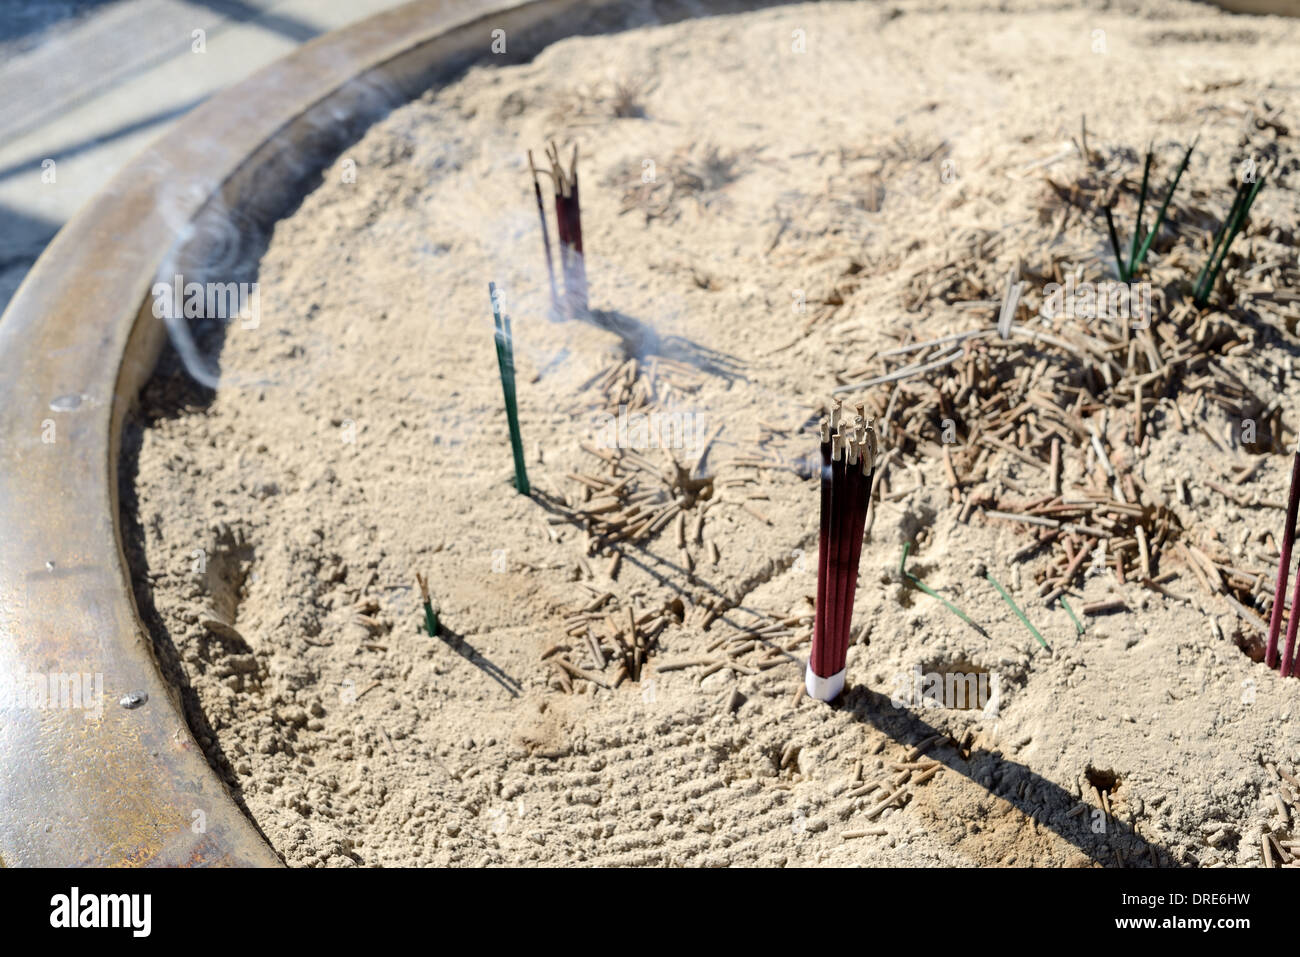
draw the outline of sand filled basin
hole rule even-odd
[[[901,3],[791,5],[662,25],[631,14],[621,28],[557,42],[526,65],[483,64],[384,118],[343,154],[258,250],[256,321],[194,322],[198,350],[222,378],[209,390],[174,350],[165,355],[123,439],[122,504],[137,603],[208,760],[289,865],[888,865],[1233,866],[1289,863],[1300,744],[1292,721],[1300,686],[1261,661],[1294,448],[1295,256],[1293,21],[1229,15],[1200,5]],[[802,694],[818,581],[817,421],[833,391],[877,420],[883,455],[862,550],[844,694],[831,706]],[[555,141],[566,160],[577,146],[590,313],[553,316],[527,153]],[[1130,290],[1146,316],[1122,315],[1104,208],[1128,252],[1148,142],[1157,200],[1196,136],[1200,138]],[[516,492],[487,283],[496,282],[512,321],[520,425],[532,495]],[[1246,173],[1266,180],[1204,306],[1194,303],[1196,275]],[[657,518],[633,537],[611,518],[647,502]],[[441,629],[428,635],[415,574],[426,575]]]

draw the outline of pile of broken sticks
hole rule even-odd
[[[1156,575],[1157,561],[1162,550],[1181,531],[1177,518],[1167,507],[1142,504],[1135,488],[1133,494],[1117,501],[1110,493],[1082,492],[1043,496],[1027,501],[984,499],[984,515],[995,520],[1016,522],[1039,530],[1037,537],[1010,556],[1013,562],[1023,561],[1044,547],[1055,546],[1060,550],[1053,562],[1037,572],[1040,595],[1047,605],[1068,591],[1090,566],[1113,568],[1118,581],[1139,580],[1156,591],[1174,597],[1162,585],[1172,577]]]
[[[718,562],[717,544],[704,538],[705,513],[714,502],[715,478],[699,474],[710,443],[704,445],[689,464],[682,465],[668,449],[659,449],[663,462],[658,464],[640,451],[626,448],[606,448],[584,440],[580,447],[601,462],[592,470],[567,473],[566,477],[581,485],[581,500],[572,507],[585,529],[588,556],[607,551],[610,555],[609,578],[616,577],[621,554],[614,546],[623,542],[635,543],[653,537],[672,525],[683,572],[691,573],[698,563],[690,548],[706,547],[710,562]]]
[[[736,599],[717,595],[693,601],[674,599],[658,609],[646,610],[619,601],[611,591],[601,591],[583,583],[594,594],[590,601],[570,612],[562,623],[567,638],[548,647],[541,657],[554,668],[552,683],[558,690],[573,692],[575,678],[610,690],[629,680],[641,682],[647,662],[653,657],[655,674],[701,668],[695,676],[700,680],[725,668],[737,675],[755,675],[782,664],[800,662],[790,653],[811,640],[811,615],[794,615],[777,620],[764,616],[741,625],[724,616],[737,605]],[[699,657],[660,660],[660,637],[669,625],[704,633],[718,626],[726,626]]]
[[[700,680],[726,668],[736,675],[754,675],[782,664],[800,662],[790,654],[810,639],[812,619],[806,615],[796,615],[778,620],[766,619],[742,625],[726,621],[728,629],[708,646],[701,657],[669,660],[657,663],[656,672],[664,672],[700,668],[697,676]],[[693,624],[706,631],[731,605],[725,599],[696,606],[703,609],[693,622],[689,616],[683,623],[687,628]]]
[[[553,683],[567,693],[573,691],[573,680],[580,679],[607,689],[617,688],[624,680],[640,681],[646,660],[657,651],[659,635],[675,618],[669,606],[646,611],[612,602],[614,594],[606,590],[565,618],[564,627],[568,640],[551,645],[541,656],[555,668]],[[587,668],[579,667],[572,659],[585,656]]]
[[[886,777],[869,782],[864,780],[864,763],[859,761],[853,774],[843,786],[848,786],[846,797],[860,804],[864,812],[863,817],[868,821],[874,821],[886,810],[892,807],[900,807],[912,797],[912,789],[926,783],[946,767],[941,761],[924,757],[925,753],[935,745],[955,747],[960,755],[968,755],[973,732],[967,731],[961,745],[946,734],[931,735],[907,752],[902,761],[893,761],[885,765],[889,772]],[[848,829],[840,835],[845,840],[889,833],[881,828]]]
[[[668,358],[653,356],[643,361],[633,357],[613,361],[583,383],[575,390],[580,399],[569,410],[577,415],[593,409],[610,410],[610,414],[661,411],[672,411],[676,403],[698,392],[704,383],[702,374],[691,365]]]
[[[1122,503],[1103,493],[1040,497],[1029,501],[982,499],[985,515],[995,520],[1012,521],[1037,531],[1037,536],[1010,556],[1012,562],[1023,562],[1045,548],[1059,549],[1055,559],[1034,573],[1044,605],[1066,596],[1089,571],[1108,567],[1120,583],[1134,581],[1165,597],[1178,601],[1190,598],[1167,587],[1179,573],[1159,570],[1163,554],[1169,554],[1188,571],[1206,594],[1221,597],[1241,619],[1262,632],[1268,625],[1249,605],[1263,606],[1269,589],[1264,571],[1243,569],[1212,535],[1199,535],[1183,527],[1174,513],[1163,504],[1167,495],[1185,502],[1186,490],[1180,479],[1172,488],[1139,485]],[[1123,600],[1108,600],[1082,606],[1085,616],[1128,610]]]
[[[1206,421],[1210,408],[1232,420],[1254,419],[1258,426],[1257,453],[1278,442],[1283,430],[1280,403],[1260,398],[1236,369],[1238,347],[1254,337],[1225,314],[1193,314],[1185,301],[1148,329],[1068,320],[1050,332],[1012,324],[1005,339],[989,328],[901,345],[878,354],[871,368],[886,370],[848,388],[861,389],[867,412],[878,416],[879,431],[892,447],[877,482],[883,500],[909,495],[924,482],[926,462],[937,463],[963,523],[981,506],[989,518],[1016,521],[1037,536],[1014,554],[1015,562],[1052,550],[1055,564],[1039,571],[1041,594],[1049,603],[1084,575],[1086,557],[1095,555],[1123,581],[1136,579],[1164,596],[1178,598],[1164,587],[1172,577],[1159,567],[1162,555],[1171,552],[1209,592],[1221,594],[1250,624],[1258,625],[1258,615],[1240,610],[1241,602],[1254,603],[1259,590],[1241,576],[1220,578],[1210,553],[1217,529],[1185,527],[1173,508],[1190,503],[1189,481],[1179,478],[1167,486],[1144,482],[1142,464],[1154,435],[1166,431],[1200,435],[1230,460],[1238,457]],[[1200,481],[1240,506],[1279,503],[1245,501],[1232,489],[1258,470],[1259,457],[1220,482]],[[911,487],[892,490],[889,484],[902,467],[918,475]]]
[[[828,416],[820,422],[821,479],[820,524],[816,613],[812,647],[804,682],[810,696],[827,702],[836,698],[844,686],[849,635],[864,531],[878,452],[875,431],[860,407],[851,422],[845,418],[842,405],[835,401]]]

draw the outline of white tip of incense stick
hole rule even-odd
[[[878,438],[872,423],[867,423],[865,427],[865,434],[861,443],[861,456],[864,472],[868,473],[874,469],[876,462],[880,456]]]
[[[810,664],[806,667],[805,682],[805,688],[809,696],[822,701],[827,702],[834,700],[844,689],[847,667],[827,678],[816,675]]]

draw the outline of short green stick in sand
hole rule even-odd
[[[986,572],[986,577],[994,586],[1002,597],[1029,630],[1035,639],[1050,653],[1050,648],[1041,635],[1028,619],[1001,585],[991,574]]]
[[[519,493],[527,496],[531,494],[531,488],[527,477],[518,417],[513,354],[513,342],[509,316],[503,316],[495,284],[488,282],[494,320],[496,349],[506,408],[515,469],[515,487]]]
[[[436,637],[439,629],[437,614],[433,608],[426,580],[423,575],[417,572],[416,576],[422,596],[426,631],[430,637]]]
[[[1066,599],[1064,595],[1060,595],[1060,601],[1072,620],[1076,628],[1078,634],[1082,635],[1085,629],[1079,618],[1076,615]]]
[[[906,571],[905,566],[911,543],[905,543],[899,569],[905,581],[909,581],[926,594],[940,601],[951,611],[978,631],[985,633],[983,628],[971,619],[963,612],[913,575]]]

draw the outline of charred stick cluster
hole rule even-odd
[[[577,167],[578,149],[574,146],[569,168],[565,170],[557,147],[552,143],[545,152],[550,169],[540,168],[535,164],[531,150],[528,155],[543,236],[552,306],[557,313],[571,318],[588,310],[587,281],[584,259]],[[554,263],[539,175],[546,175],[551,179],[562,288],[556,281]]]
[[[660,450],[663,462],[657,463],[638,450],[603,447],[584,441],[580,447],[601,463],[593,470],[571,473],[566,476],[580,485],[582,498],[573,508],[581,518],[587,537],[588,555],[606,549],[610,554],[609,578],[616,577],[621,554],[617,545],[643,541],[672,526],[683,572],[690,575],[698,562],[691,549],[706,545],[703,531],[706,511],[713,504],[714,478],[699,474],[703,453],[684,466],[668,450]],[[717,547],[710,542],[707,547],[711,562],[717,562]]]
[[[668,604],[658,609],[640,610],[629,604],[616,607],[613,593],[606,591],[598,594],[589,602],[569,615],[564,622],[567,639],[549,647],[541,656],[555,668],[554,684],[564,691],[572,692],[574,679],[583,680],[607,689],[617,688],[624,680],[640,681],[645,663],[652,653],[657,653],[659,635],[675,618],[673,610]],[[586,665],[582,667],[574,659]]]
[[[570,408],[571,414],[585,414],[596,408],[617,415],[622,408],[628,413],[638,412],[671,411],[681,405],[689,404],[705,383],[699,370],[683,362],[659,356],[652,356],[642,361],[634,357],[617,360],[606,366],[579,386],[576,391],[577,399]]]
[[[878,451],[875,431],[860,405],[851,421],[845,417],[842,405],[837,401],[820,424],[821,477],[817,599],[812,648],[804,682],[809,695],[825,702],[835,699],[844,685],[849,634],[865,525]]]
[[[1234,458],[1233,443],[1209,427],[1213,418],[1255,422],[1254,453],[1277,447],[1283,430],[1280,401],[1257,393],[1237,356],[1259,345],[1260,328],[1231,310],[1205,311],[1178,295],[1172,277],[1148,323],[1121,314],[1101,323],[1086,315],[1060,314],[1035,297],[1033,287],[1064,283],[1070,270],[1081,268],[1055,255],[1037,271],[1022,262],[1021,275],[1032,279],[1017,308],[1039,314],[1031,322],[973,329],[925,341],[905,341],[841,375],[843,391],[859,391],[891,447],[877,480],[882,499],[895,500],[912,495],[928,475],[911,463],[936,462],[964,523],[981,507],[990,519],[1019,521],[1035,537],[1012,556],[1018,562],[1052,551],[1054,560],[1034,573],[1045,604],[1072,592],[1090,568],[1110,567],[1121,581],[1134,579],[1165,597],[1177,597],[1166,586],[1176,574],[1160,567],[1171,554],[1207,592],[1220,596],[1261,638],[1268,627],[1249,606],[1264,608],[1266,583],[1216,543],[1217,529],[1194,525],[1177,508],[1191,503],[1190,485],[1199,484],[1242,507],[1260,503],[1238,487],[1255,472],[1261,459],[1236,465],[1221,478],[1190,476],[1160,485],[1144,482],[1141,464],[1154,434],[1170,430],[1203,437],[1227,460]],[[954,263],[969,272],[978,255]],[[916,476],[915,482],[899,482],[903,467]]]

